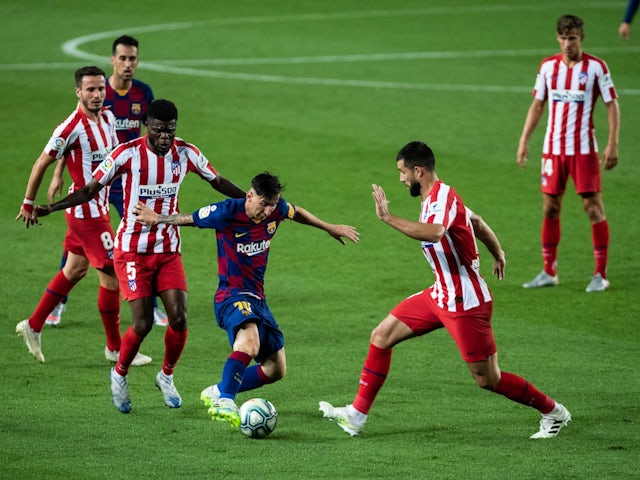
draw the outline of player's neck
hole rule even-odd
[[[439,181],[438,175],[434,172],[428,176],[421,184],[421,196],[423,200],[427,197],[433,188],[435,184]]]
[[[123,79],[119,78],[115,75],[111,75],[109,78],[109,83],[112,89],[116,91],[128,91],[131,87],[132,83],[132,79],[128,80]]]
[[[581,51],[576,55],[570,56],[566,54],[563,54],[563,62],[568,68],[572,68],[581,61],[583,56],[583,52]]]
[[[88,111],[90,110],[86,109],[82,103],[80,103],[80,108],[81,110],[88,118],[96,123],[99,123],[100,117],[100,111],[96,112]]]

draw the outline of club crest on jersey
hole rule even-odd
[[[131,280],[128,280],[128,286],[130,291],[133,292],[137,291],[137,283],[135,279]]]
[[[276,221],[271,221],[273,222],[269,222],[267,226],[267,230],[268,234],[273,235],[275,232],[277,228],[277,224]]]
[[[171,170],[173,175],[179,175],[181,172],[181,163],[178,161],[172,161],[171,164]]]
[[[139,115],[141,113],[142,109],[141,104],[139,103],[132,103],[131,106],[131,113],[135,115]]]
[[[585,72],[580,72],[579,76],[578,77],[578,81],[580,85],[585,85],[587,82],[588,78],[588,74]]]

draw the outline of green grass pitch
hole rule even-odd
[[[0,127],[3,149],[0,201],[3,214],[0,313],[1,411],[0,418],[0,477],[8,479],[253,479],[507,479],[637,479],[640,451],[638,420],[640,339],[639,330],[640,138],[637,121],[640,110],[640,24],[633,26],[631,40],[622,42],[616,32],[627,2],[482,0],[260,1],[105,2],[4,0],[0,6]],[[185,403],[179,411],[166,408],[153,382],[163,355],[163,329],[155,327],[141,349],[155,359],[150,367],[131,368],[129,380],[134,411],[129,415],[119,414],[110,402],[109,365],[103,358],[104,335],[96,306],[97,277],[92,271],[73,291],[61,327],[43,331],[44,365],[34,361],[15,332],[15,323],[29,316],[58,264],[65,227],[62,213],[43,219],[43,225],[27,230],[15,220],[32,164],[55,126],[74,108],[73,70],[94,62],[109,70],[110,41],[124,32],[139,38],[142,63],[135,76],[151,84],[157,97],[173,99],[180,111],[178,135],[199,146],[220,172],[245,187],[253,175],[268,169],[287,182],[286,197],[329,221],[356,225],[361,233],[361,244],[343,247],[322,232],[291,223],[284,224],[272,246],[266,289],[269,302],[285,333],[289,372],[281,382],[238,397],[265,396],[279,410],[279,426],[269,438],[258,442],[209,419],[199,400],[200,389],[217,381],[230,346],[213,319],[212,296],[216,286],[215,241],[211,232],[183,229],[183,255],[189,283],[189,338],[175,378]],[[507,256],[507,276],[501,283],[490,276],[490,254],[481,246],[482,271],[495,296],[493,323],[503,369],[519,373],[570,408],[574,421],[551,441],[530,441],[540,419],[537,412],[476,388],[449,337],[443,331],[397,346],[388,381],[378,397],[363,437],[351,438],[320,416],[318,400],[347,404],[354,396],[371,329],[401,298],[429,285],[433,277],[416,243],[378,222],[370,194],[372,182],[384,186],[394,213],[416,219],[419,205],[398,182],[394,156],[400,146],[418,138],[435,148],[440,178],[457,188],[468,205],[486,219],[500,237]],[[526,292],[520,285],[541,270],[539,231],[541,220],[538,161],[544,124],[533,134],[529,167],[520,171],[514,159],[539,60],[558,51],[554,21],[563,13],[575,13],[586,20],[584,50],[606,59],[619,93],[622,117],[618,168],[604,174],[604,199],[611,230],[608,272],[612,288],[602,295],[583,292],[594,267],[589,224],[571,184],[564,202],[558,288]],[[191,211],[221,197],[194,176],[181,188],[181,211]],[[595,121],[600,148],[606,144],[607,125],[604,105],[597,104]],[[127,304],[122,304],[122,330],[131,322]],[[48,176],[37,200],[44,203]]]

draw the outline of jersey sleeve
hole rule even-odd
[[[191,144],[185,143],[184,141],[180,140],[182,144],[182,148],[186,149],[188,161],[188,171],[191,171],[197,174],[205,180],[211,182],[217,177],[217,172],[204,155],[198,148]]]
[[[295,205],[291,204],[281,197],[278,202],[277,209],[280,214],[282,218],[293,219],[295,215],[296,211]]]
[[[94,179],[103,185],[106,185],[119,175],[120,171],[120,166],[124,163],[122,158],[127,150],[123,146],[119,146],[98,165],[92,174]]]
[[[53,132],[44,149],[44,153],[59,160],[63,157],[66,151],[73,142],[75,142],[78,137],[77,130],[71,126],[66,121],[59,125]]]
[[[227,200],[222,202],[216,203],[204,206],[199,209],[192,214],[194,225],[199,228],[222,229],[227,225],[227,219],[229,216],[229,204]]]
[[[609,103],[618,98],[617,92],[616,92],[612,78],[607,65],[603,60],[601,63],[602,72],[598,76],[597,80],[599,89],[604,103]]]

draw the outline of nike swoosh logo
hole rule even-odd
[[[234,236],[236,237],[234,238],[240,238],[246,235],[249,232],[244,232],[240,233],[236,232]]]

